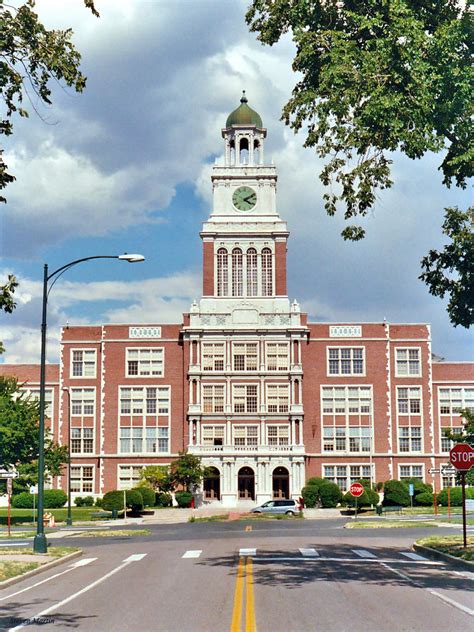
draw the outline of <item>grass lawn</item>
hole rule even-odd
[[[71,537],[127,537],[136,536],[151,535],[151,530],[147,529],[141,529],[129,530],[122,529],[118,530],[109,530],[99,531],[101,530],[87,532],[78,534]]]
[[[18,524],[33,523],[33,509],[23,509],[11,508],[11,524]],[[97,507],[72,507],[72,517],[73,521],[92,521],[91,514],[102,511]],[[53,514],[56,522],[65,522],[67,515],[67,507],[63,507],[58,509],[44,509]],[[0,526],[7,526],[7,508],[3,507],[0,510]]]
[[[462,517],[459,517],[455,518],[449,519],[445,518],[444,518],[440,521],[443,522],[455,524],[462,524]],[[469,516],[466,520],[466,524],[469,525],[474,525],[474,518],[470,517]]]
[[[224,515],[217,515],[205,517],[199,517],[191,516],[188,520],[188,522],[208,522],[227,521],[230,515],[226,514],[222,514]]]
[[[434,509],[432,506],[428,507],[423,507],[420,506],[416,507],[402,507],[402,515],[410,516],[411,515],[415,516],[420,515],[434,515]],[[449,513],[447,507],[438,506],[437,512],[439,516],[445,516]],[[462,508],[460,507],[451,507],[451,514],[462,514]],[[375,510],[363,510],[364,515],[377,515]]]
[[[19,556],[31,556],[33,552],[29,549],[20,549],[16,548],[0,548],[0,582],[25,573],[39,567],[43,563],[30,560],[26,561],[2,559],[12,555]],[[76,551],[81,550],[76,547],[54,547],[52,546],[48,548],[48,556],[59,558]]]
[[[379,521],[355,521],[348,523],[346,523],[345,528],[354,529],[366,529],[401,528],[419,528],[434,527],[436,526],[432,522],[422,521],[392,520],[385,520],[387,519]]]
[[[417,544],[429,547],[438,551],[452,555],[469,561],[474,562],[474,536],[467,536],[467,543],[468,545],[466,549],[463,548],[463,540],[462,535],[455,535],[451,536],[442,536],[444,537],[432,536],[424,538],[417,541]]]

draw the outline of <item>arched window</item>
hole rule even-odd
[[[243,261],[242,250],[239,248],[235,248],[232,252],[232,296],[243,296]]]
[[[258,286],[257,263],[257,251],[253,248],[249,248],[246,253],[247,257],[247,296],[258,296]]]
[[[217,296],[228,296],[228,254],[226,248],[220,248],[217,252]]]
[[[272,261],[272,251],[268,248],[264,248],[262,251],[262,296],[271,296],[273,293],[273,284]]]
[[[244,137],[245,138],[241,138],[239,145],[240,159],[240,164],[245,165],[243,164],[248,164],[249,160],[249,143],[248,138]]]

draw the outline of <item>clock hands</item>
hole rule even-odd
[[[252,204],[256,202],[256,196],[253,192],[252,194],[248,196],[243,198],[243,201]]]

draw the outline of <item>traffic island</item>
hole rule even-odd
[[[89,531],[85,531],[78,533],[74,533],[70,538],[78,537],[82,538],[87,537],[95,538],[100,537],[123,537],[142,536],[146,536],[151,535],[151,530],[147,529],[128,529],[130,530],[122,529],[117,529],[115,530],[107,530]]]
[[[343,528],[350,529],[382,529],[405,528],[428,528],[439,527],[436,523],[425,521],[419,521],[406,519],[404,520],[389,520],[385,519],[383,520],[376,520],[366,521],[354,520],[345,524]]]
[[[76,547],[50,547],[47,554],[41,555],[33,553],[30,548],[24,549],[14,548],[0,548],[0,590],[31,576],[38,574],[38,573],[78,557],[82,555],[82,550]]]
[[[433,559],[449,562],[459,567],[473,571],[474,569],[474,536],[467,537],[467,547],[463,547],[463,537],[459,535],[451,536],[431,536],[423,538],[414,543],[413,549],[422,554]]]

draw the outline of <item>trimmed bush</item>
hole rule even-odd
[[[370,486],[370,481],[359,481],[364,487],[364,492],[361,496],[357,498],[357,507],[365,507],[373,505],[377,505],[379,502],[379,497],[378,493],[373,490]],[[356,502],[356,498],[348,491],[343,497],[344,503],[349,507],[355,507]]]
[[[123,491],[114,490],[108,492],[103,496],[102,503],[102,508],[107,511],[111,511],[115,510],[120,511],[124,509],[124,496]]]
[[[67,494],[63,490],[57,489],[51,489],[47,490],[44,490],[44,508],[61,508],[66,504],[67,500]]]
[[[419,493],[416,497],[416,505],[421,506],[432,506],[434,501],[434,497],[432,492],[426,491],[425,492]]]
[[[333,482],[326,481],[319,489],[320,498],[322,507],[327,508],[335,508],[342,498],[342,493],[339,487]]]
[[[83,505],[83,497],[76,497],[74,500],[74,502],[75,506],[80,507],[84,506]]]
[[[12,496],[11,503],[12,507],[16,508],[27,509],[33,508],[33,495],[28,492],[22,492]]]
[[[410,498],[407,485],[401,481],[395,480],[385,481],[384,488],[384,495],[383,506],[410,506]]]
[[[94,503],[96,507],[102,507],[103,498],[99,497],[98,496],[95,500],[95,503]]]
[[[306,482],[305,488],[306,487],[312,487],[318,489],[318,491],[321,486],[321,485],[327,482],[326,479],[319,477],[310,477]]]
[[[308,508],[312,508],[316,507],[319,502],[319,487],[313,486],[307,486],[303,487],[301,492],[304,502],[304,506]]]
[[[141,492],[136,489],[126,490],[126,502],[127,506],[131,509],[132,513],[140,513],[143,509],[144,504],[143,499]]]
[[[458,506],[462,506],[462,491],[461,487],[450,487],[450,505],[458,507]],[[448,506],[448,500],[447,487],[437,494],[437,502],[444,506]],[[466,487],[466,499],[474,499],[474,488],[470,488]]]
[[[140,493],[142,497],[143,501],[143,506],[150,507],[154,505],[155,501],[155,494],[154,490],[147,486],[143,485],[144,486],[139,486],[134,489]]]
[[[87,507],[91,507],[94,506],[94,500],[93,496],[87,496],[83,498],[83,506]]]
[[[165,493],[158,493],[157,495],[156,493],[155,505],[159,507],[168,507],[172,506],[172,498],[171,494]]]
[[[176,503],[177,502],[179,507],[183,508],[187,508],[191,506],[191,502],[193,497],[193,493],[186,491],[175,492]]]

